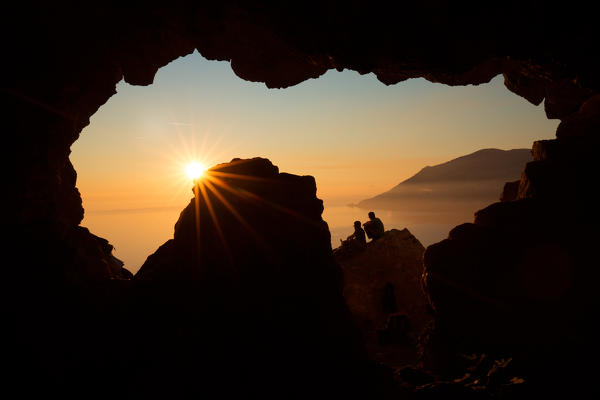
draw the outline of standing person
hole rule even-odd
[[[384,226],[381,220],[374,215],[376,214],[372,211],[368,213],[370,221],[363,224],[365,233],[370,239],[375,240],[383,236],[385,231]]]

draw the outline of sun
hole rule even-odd
[[[205,165],[201,163],[195,161],[187,164],[185,168],[186,175],[193,181],[194,181],[202,177],[207,169]]]

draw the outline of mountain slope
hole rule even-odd
[[[448,211],[464,205],[465,207],[482,206],[498,200],[505,182],[518,180],[526,163],[532,160],[530,150],[526,149],[501,150],[497,149],[483,149],[435,166],[427,166],[413,176],[386,192],[358,203],[358,207],[365,208],[414,211]]]

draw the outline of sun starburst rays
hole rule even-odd
[[[234,152],[235,145],[223,146],[222,141],[227,132],[217,133],[209,129],[202,133],[197,132],[194,123],[182,125],[173,123],[174,140],[170,141],[164,156],[171,167],[168,173],[172,187],[167,190],[170,194],[170,202],[178,202],[188,192],[190,183],[197,179],[202,178],[202,174],[208,166],[215,165],[227,158]]]
[[[207,206],[210,215],[220,240],[222,244],[228,259],[230,265],[233,265],[233,257],[226,239],[217,216],[212,205],[212,202],[207,192],[206,185],[202,182],[198,182],[196,187],[199,187],[201,194]]]
[[[218,163],[230,149],[222,149],[219,145],[219,140],[208,140],[208,136],[186,135],[181,131],[184,127],[175,125],[180,146],[171,148],[171,159],[174,170],[172,182],[177,186],[172,192],[174,198],[182,196],[182,191],[189,190],[190,183],[193,183],[195,233],[198,258],[198,267],[201,268],[203,256],[201,251],[210,251],[204,242],[212,236],[218,238],[229,265],[234,266],[231,238],[228,237],[229,224],[224,222],[221,210],[225,210],[237,221],[237,225],[250,234],[254,241],[270,259],[273,255],[269,243],[259,232],[259,228],[250,223],[242,205],[245,201],[259,208],[268,209],[291,216],[306,223],[314,224],[318,223],[288,208],[282,206],[244,188],[244,181],[274,185],[278,184],[279,180],[271,178],[239,174],[227,171],[226,165]],[[202,229],[208,229],[206,223],[210,219],[212,232],[202,232]],[[251,160],[236,160],[233,164],[249,162]],[[207,169],[210,164],[216,166]],[[242,202],[236,201],[238,197]]]
[[[209,179],[204,182],[207,187],[217,198],[225,207],[238,221],[259,243],[265,243],[264,240],[239,212],[220,192],[210,181]]]
[[[248,201],[250,201],[261,206],[266,206],[276,211],[290,215],[304,222],[314,225],[319,225],[319,222],[310,219],[290,209],[280,205],[239,187],[230,185],[222,179],[214,176],[211,176],[215,174],[212,170],[209,178],[212,182],[231,193]],[[267,179],[227,173],[226,176],[232,178],[238,179],[261,180],[274,182],[276,181]]]

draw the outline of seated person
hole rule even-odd
[[[354,221],[354,228],[355,230],[353,234],[349,236],[344,240],[340,239],[341,246],[347,250],[353,250],[351,251],[362,249],[366,246],[366,238],[364,230],[361,227],[360,221]]]
[[[349,235],[348,239],[353,239],[360,243],[362,245],[366,245],[366,240],[365,231],[361,228],[361,224],[360,221],[355,221],[354,224],[354,232],[350,237]]]
[[[363,224],[365,233],[370,239],[375,240],[383,236],[385,231],[384,226],[382,222],[379,218],[375,217],[375,213],[371,211],[368,214],[370,221]]]

